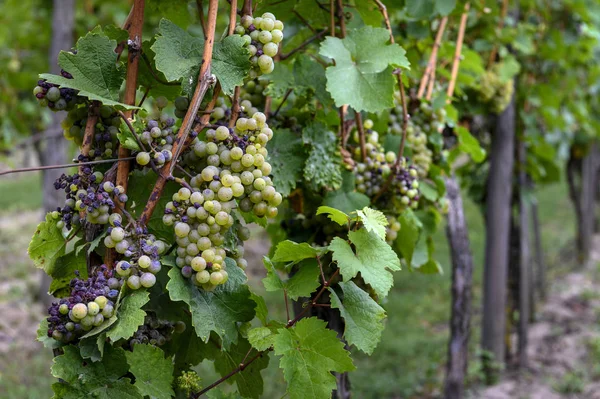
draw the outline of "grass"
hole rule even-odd
[[[448,249],[444,233],[442,229],[436,237],[436,257],[443,266],[444,274],[432,276],[404,271],[396,273],[395,285],[385,304],[388,316],[382,340],[371,358],[354,352],[357,370],[350,374],[355,398],[426,398],[437,394],[443,382],[448,333],[447,327],[450,311],[450,270]],[[47,397],[51,379],[49,373],[50,353],[42,349],[19,356],[19,349],[0,354],[0,396],[10,398],[30,398]],[[547,264],[551,266],[561,264],[561,249],[571,244],[574,231],[574,217],[564,184],[557,184],[537,191],[542,236]],[[477,206],[465,199],[465,212],[469,227],[475,267],[473,293],[474,320],[471,341],[472,353],[476,354],[479,341],[479,321],[485,238],[483,219]],[[25,176],[18,179],[0,179],[0,218],[14,215],[17,210],[37,209],[41,205],[40,176]],[[7,262],[6,257],[15,252],[23,252],[26,245],[11,239],[0,243],[0,270],[4,280],[18,279],[31,272],[31,266],[25,258],[19,262]],[[265,389],[264,398],[280,398],[285,389],[284,377],[278,369],[278,360],[273,357],[267,370],[263,372]],[[266,297],[272,318],[284,318],[281,295],[267,292]],[[206,362],[199,367],[204,384],[208,384],[218,378],[210,363]],[[24,299],[15,297],[24,291],[15,288],[9,295],[0,296],[0,301]],[[17,232],[28,240],[34,227],[23,226]],[[255,289],[262,294],[261,281],[254,281]],[[10,235],[2,234],[6,240]]]

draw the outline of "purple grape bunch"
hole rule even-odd
[[[148,313],[144,322],[127,342],[129,349],[133,349],[134,345],[139,344],[148,344],[156,346],[162,346],[171,340],[173,333],[182,333],[186,328],[185,322],[180,321],[174,322],[158,319],[154,313]]]
[[[126,258],[120,261],[115,264],[115,270],[118,276],[124,280],[130,289],[135,290],[142,288],[151,288],[156,282],[156,275],[161,269],[160,255],[165,252],[167,248],[167,244],[157,238],[153,235],[149,233],[147,227],[134,227],[132,230],[122,226],[122,216],[116,213],[109,216],[109,222],[111,226],[107,229],[108,235],[104,238],[104,243],[107,248],[114,248],[117,253],[121,254]]]
[[[159,119],[151,119],[147,121],[145,130],[139,134],[139,139],[149,150],[149,152],[143,151],[138,152],[136,156],[136,161],[139,165],[144,166],[148,165],[152,159],[156,167],[161,167],[167,162],[171,160],[173,156],[172,151],[176,133],[175,124],[175,119],[164,114]]]
[[[47,107],[54,111],[60,111],[72,109],[78,100],[77,97],[78,91],[70,88],[61,88],[59,85],[50,83],[44,79],[39,79],[37,85],[34,89],[33,93],[39,101],[40,105]],[[61,69],[61,75],[68,79],[73,79],[72,75]]]
[[[92,276],[86,279],[81,279],[76,271],[77,277],[71,280],[70,285],[71,291],[70,296],[52,304],[48,310],[48,336],[62,343],[72,343],[92,328],[100,326],[107,320],[114,315],[116,301],[119,293],[120,283],[113,275],[114,273],[105,265],[100,265]]]
[[[113,199],[115,196],[122,202],[126,202],[127,198],[122,187],[116,186],[111,182],[103,182],[104,175],[98,171],[93,171],[91,167],[84,166],[81,172],[70,175],[63,174],[55,181],[54,186],[56,190],[64,190],[66,194],[65,206],[57,208],[57,213],[62,217],[58,227],[66,226],[68,230],[74,225],[79,225],[82,214],[87,222],[94,224],[107,224],[109,221],[109,216],[115,205]],[[80,154],[77,161],[82,162],[87,162],[88,158]]]

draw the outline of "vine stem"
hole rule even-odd
[[[355,111],[355,119],[357,127],[359,134],[360,147],[362,160],[364,163],[366,160],[367,155],[366,150],[366,143],[365,132],[360,112]]]
[[[203,7],[203,1],[201,0],[196,0],[196,2],[200,24],[202,28],[204,38],[206,41],[207,35],[206,25]]]
[[[252,1],[253,0],[245,0],[242,9],[242,15],[252,15],[253,10]]]
[[[322,30],[303,42],[297,47],[292,50],[288,53],[287,54],[283,54],[280,56],[280,60],[284,60],[290,57],[307,46],[311,43],[321,38],[327,33],[327,29]]]
[[[145,0],[135,0],[131,14],[131,23],[129,31],[129,51],[127,59],[127,70],[125,91],[123,101],[126,105],[135,105],[135,101],[137,86],[137,82],[139,62],[141,51],[144,16]],[[130,162],[119,163],[117,170],[116,185],[122,186],[127,192],[128,178],[130,170]],[[123,146],[120,146],[118,152],[118,158],[126,158],[130,156],[130,151]],[[133,110],[128,110],[124,113],[127,118],[131,118],[133,114]],[[122,208],[126,207],[117,198],[116,201]]]
[[[451,77],[447,91],[447,102],[450,103],[453,95],[457,79],[464,37],[470,4],[471,3],[467,2],[464,7],[464,11],[461,18],[456,47],[452,68],[452,72]]]
[[[198,77],[198,82],[194,94],[187,112],[173,144],[173,158],[165,164],[151,192],[148,200],[140,217],[140,224],[144,226],[149,220],[159,200],[168,180],[172,180],[172,174],[179,157],[183,149],[188,143],[188,137],[202,101],[209,87],[214,80],[210,72],[210,68],[214,43],[218,5],[218,0],[210,0],[208,12],[207,32],[201,65]],[[216,103],[218,94],[220,91],[220,85],[215,87],[213,98],[206,111],[211,111]],[[199,127],[200,131],[210,118],[210,113],[204,113],[201,119],[201,123],[194,130]]]
[[[335,0],[330,0],[330,36],[335,37]]]
[[[234,127],[239,115],[241,110],[239,98],[240,98],[241,87],[240,86],[236,86],[234,90],[234,94],[232,99],[232,103],[231,114],[228,126],[230,127],[228,128],[232,128]]]
[[[228,36],[230,36],[234,33],[236,24],[237,14],[237,0],[231,0],[230,9],[229,23],[228,30]]]
[[[498,31],[502,30],[504,26],[505,19],[508,11],[508,6],[509,0],[503,0],[501,11],[501,17],[499,21],[498,22]],[[490,53],[490,54],[487,65],[488,69],[492,66],[495,61],[497,54],[498,48],[496,44],[495,44]]]
[[[343,4],[342,0],[337,0],[337,8],[339,21],[341,32],[341,38],[345,38],[347,33],[346,29],[345,18],[343,8]]]
[[[446,26],[447,25],[448,17],[443,17],[438,28],[433,48],[427,65],[423,76],[420,82],[419,88],[417,94],[417,98],[422,98],[425,92],[426,87],[429,80],[434,80],[434,76],[429,76],[435,71],[435,67],[437,60],[437,56],[441,43]]]
[[[236,374],[243,371],[247,367],[256,360],[261,357],[267,352],[268,352],[274,349],[272,347],[259,352],[247,362],[242,361],[242,363],[236,368],[221,378],[195,394],[190,395],[190,399],[197,399],[210,390],[216,387]],[[317,301],[330,286],[335,277],[339,274],[339,269],[337,269],[331,276],[328,281],[325,282],[320,290],[317,294],[299,314],[292,320],[288,321],[285,328],[290,328],[294,326],[310,308],[318,305]],[[319,257],[317,257],[318,261]]]
[[[97,101],[94,101],[89,107],[88,112],[88,116],[85,129],[81,147],[80,150],[81,155],[88,157],[91,149],[94,136],[95,132],[95,126],[97,122],[98,118],[98,109],[99,105]],[[79,173],[82,174],[83,172],[83,165],[79,165]]]
[[[0,171],[0,176],[16,173],[36,171],[44,170],[59,169],[74,167],[78,167],[86,165],[91,165],[107,163],[124,162],[129,161],[135,159],[135,157],[128,157],[130,158],[100,160],[85,162],[81,162],[66,164],[53,165],[34,167],[13,169],[1,172]]]

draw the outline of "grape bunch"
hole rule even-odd
[[[45,79],[40,79],[33,91],[41,106],[46,106],[54,111],[60,111],[72,109],[75,104],[81,100],[77,95],[78,91],[70,88],[62,88],[58,85],[47,82]],[[60,74],[67,79],[73,79],[72,75],[62,69]]]
[[[109,219],[111,226],[107,231],[108,235],[104,238],[104,243],[107,248],[114,248],[116,252],[127,258],[116,263],[115,268],[117,275],[126,281],[127,286],[133,290],[152,287],[156,282],[156,275],[161,269],[160,255],[166,251],[167,245],[153,235],[148,233],[147,227],[136,227],[130,231],[122,226],[122,215],[115,213],[110,215]]]
[[[479,93],[482,100],[490,105],[492,111],[498,114],[505,110],[511,101],[514,91],[514,86],[511,79],[506,80],[502,80],[496,70],[498,68],[493,68],[487,71],[482,75],[479,87]]]
[[[401,229],[401,225],[396,216],[387,215],[388,224],[386,227],[386,242],[391,245],[392,245],[395,240],[397,239],[398,233]]]
[[[130,349],[133,349],[134,345],[139,344],[148,344],[156,346],[162,346],[171,340],[173,333],[181,333],[185,330],[186,326],[184,322],[178,321],[174,323],[166,320],[160,320],[152,313],[148,313],[145,318],[144,322],[127,342]]]
[[[189,397],[193,393],[200,391],[201,387],[201,379],[199,375],[195,371],[191,370],[192,371],[184,371],[181,376],[176,379],[175,385],[176,389],[182,392],[185,397]]]
[[[275,18],[272,13],[265,13],[260,17],[253,18],[249,15],[242,16],[241,23],[236,26],[235,33],[241,35],[245,40],[249,50],[252,64],[256,68],[263,74],[270,74],[274,69],[274,63],[273,58],[277,55],[279,48],[279,44],[283,39],[283,23]]]
[[[435,155],[431,148],[428,145],[429,137],[436,134],[440,134],[444,127],[446,122],[446,111],[442,108],[434,110],[430,102],[422,101],[419,106],[418,111],[413,113],[407,124],[407,141],[408,147],[412,152],[412,161],[417,169],[419,177],[423,178],[427,176]],[[402,107],[397,103],[395,107],[390,114],[389,127],[391,133],[398,135],[402,134],[402,126],[403,122]]]
[[[196,284],[208,290],[226,282],[228,276],[225,267],[224,261],[227,254],[224,244],[226,235],[233,227],[241,240],[249,238],[249,230],[234,219],[232,211],[237,208],[244,212],[252,212],[259,217],[275,217],[283,197],[276,190],[270,177],[271,166],[265,159],[267,155],[266,144],[272,138],[273,132],[266,123],[266,116],[261,113],[256,113],[250,118],[238,118],[234,130],[223,126],[206,131],[206,141],[196,138],[192,143],[193,161],[201,172],[190,180],[190,188],[183,187],[173,195],[173,200],[166,205],[163,221],[166,225],[174,226],[178,246],[176,262],[185,277],[191,277]],[[247,263],[243,258],[243,247],[237,244],[235,248],[229,248],[231,254],[240,268],[245,268]]]
[[[176,131],[174,126],[176,121],[172,118],[164,114],[156,120],[152,118],[144,123],[146,127],[143,132],[138,134],[140,142],[149,147],[149,151],[139,151],[136,156],[136,161],[139,165],[144,166],[148,165],[152,159],[154,163],[157,167],[161,167],[167,162],[171,160],[173,155],[171,151],[173,143],[175,139]]]
[[[382,210],[394,205],[393,209],[403,209],[407,207],[415,208],[418,204],[419,197],[417,175],[417,171],[414,165],[407,166],[405,158],[401,160],[397,169],[396,164],[397,158],[395,153],[390,151],[386,153],[379,141],[379,134],[372,129],[374,123],[368,119],[364,123],[366,138],[366,159],[362,159],[360,146],[356,146],[353,153],[355,163],[354,167],[356,190],[372,198],[377,197],[384,187],[388,186],[378,200]],[[358,142],[358,132],[354,132],[354,141]]]
[[[73,342],[92,328],[100,326],[108,319],[114,315],[114,305],[118,295],[118,282],[113,276],[113,272],[104,265],[100,265],[94,275],[85,280],[77,277],[71,280],[70,285],[71,291],[70,296],[52,304],[48,310],[49,315],[47,319],[49,328],[47,334],[56,340],[63,343]]]
[[[109,215],[114,207],[114,198],[116,197],[122,202],[127,202],[127,197],[124,193],[124,189],[120,186],[115,187],[113,183],[109,182],[103,182],[104,175],[98,171],[94,171],[88,166],[84,166],[81,173],[76,173],[72,175],[67,175],[63,174],[55,181],[54,186],[56,190],[64,190],[66,194],[65,206],[57,208],[53,216],[62,217],[58,225],[61,229],[64,225],[69,229],[74,225],[79,225],[82,215],[87,222],[94,224],[107,224],[109,221]],[[78,160],[81,162],[85,162],[89,159],[80,154]]]
[[[99,108],[99,114],[92,143],[92,147],[89,153],[89,157],[94,160],[107,159],[111,158],[115,154],[118,141],[117,135],[121,123],[121,119],[115,109],[109,106],[104,105]],[[66,139],[74,141],[78,145],[82,144],[88,117],[89,102],[84,101],[71,109],[61,124]]]
[[[265,99],[265,95],[264,93],[270,81],[264,79],[260,79],[256,78],[249,81],[245,83],[241,90],[240,97],[242,101],[246,100],[255,106],[264,107]],[[248,115],[251,115],[255,112],[247,112]]]

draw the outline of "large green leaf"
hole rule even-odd
[[[333,390],[336,386],[336,381],[331,372],[343,372],[350,371],[355,368],[350,357],[343,344],[337,337],[335,332],[326,328],[326,322],[313,317],[300,320],[292,329],[280,328],[273,342],[275,354],[281,356],[280,365],[284,372],[284,376],[288,384],[287,393],[291,399],[329,399]]]
[[[169,20],[161,19],[159,26],[159,35],[151,48],[155,53],[156,68],[170,81],[177,81],[191,77],[194,81],[198,68],[202,61],[204,45],[204,38],[194,37]],[[227,95],[232,95],[235,87],[242,84],[251,67],[249,53],[244,44],[244,39],[238,35],[231,35],[214,44],[211,72],[217,76],[223,91]]]
[[[91,362],[82,358],[76,346],[64,346],[64,354],[54,358],[53,365],[51,369],[52,375],[62,380],[52,385],[54,393],[53,399],[83,399],[92,397],[103,399],[142,399],[142,395],[125,375],[129,371],[124,349],[107,346],[101,362]]]
[[[324,124],[317,122],[312,122],[303,128],[303,143],[310,145],[309,155],[304,168],[304,174],[305,182],[315,190],[323,188],[330,189],[338,189],[342,183],[342,159],[338,150],[338,140],[336,135],[327,128]]]
[[[267,276],[262,280],[266,290],[271,291],[285,290],[287,294],[292,300],[296,300],[300,297],[310,296],[320,284],[319,281],[320,271],[316,259],[308,259],[301,262],[297,265],[297,269],[293,276],[286,280],[281,279],[270,260],[265,257],[264,260],[265,267],[267,270]]]
[[[360,274],[364,281],[371,286],[380,298],[385,297],[393,285],[393,277],[391,271],[395,271],[400,270],[400,262],[396,254],[389,245],[374,233],[370,232],[365,229],[361,229],[357,231],[351,231],[348,236],[351,243],[355,245],[356,255],[348,242],[339,237],[335,237],[328,248],[333,252],[333,260],[336,261],[344,281],[348,281]]]
[[[131,372],[135,378],[135,385],[142,395],[158,399],[169,399],[176,395],[172,388],[174,367],[171,358],[165,358],[165,353],[159,348],[151,345],[135,344],[132,352],[126,352],[126,358]]]
[[[385,29],[366,26],[360,29],[350,31],[345,39],[329,37],[321,44],[320,54],[335,60],[335,66],[328,67],[326,71],[327,83],[327,89],[331,94],[337,106],[347,104],[357,111],[378,112],[394,107],[393,97],[395,80],[392,73],[395,68],[403,68],[408,69],[410,65],[404,51],[399,45],[389,43],[389,32]]]
[[[274,185],[278,191],[286,198],[292,190],[296,188],[297,181],[301,179],[303,169],[307,156],[301,138],[287,129],[278,129],[274,131],[273,139],[267,144],[268,154],[268,160],[272,167],[272,173]]]
[[[386,316],[384,309],[380,306],[363,290],[351,281],[338,283],[344,296],[340,297],[332,288],[329,288],[331,299],[331,306],[340,310],[340,312],[345,322],[344,338],[351,344],[368,354],[372,354],[381,338],[381,335],[384,328],[382,321]]]
[[[130,337],[137,331],[138,327],[144,323],[146,312],[142,308],[149,300],[149,292],[143,289],[139,289],[128,294],[121,302],[117,314],[117,320],[113,328],[108,331],[107,336],[111,341],[115,342],[120,339],[125,339]]]
[[[85,36],[79,39],[76,46],[77,50],[76,54],[62,50],[58,57],[58,62],[61,67],[72,75],[72,79],[50,74],[41,74],[40,77],[51,83],[65,87],[79,90],[79,95],[86,97],[91,100],[96,100],[110,106],[124,110],[137,108],[119,102],[119,91],[125,76],[125,70],[121,64],[117,62],[117,55],[114,50],[117,44],[115,40],[111,40],[97,27]]]
[[[417,242],[419,241],[420,233],[423,227],[422,223],[415,215],[412,210],[407,209],[397,218],[401,225],[401,229],[398,233],[396,244],[401,254],[408,264],[411,265],[413,256]]]
[[[237,342],[238,336],[237,323],[251,321],[255,314],[255,303],[252,301],[245,273],[233,262],[228,257],[226,261],[229,278],[225,284],[219,286],[213,291],[209,292],[192,284],[190,280],[183,277],[179,268],[172,268],[168,273],[170,280],[167,286],[172,301],[183,301],[189,305],[192,317],[192,322],[197,334],[204,342],[208,342],[212,330],[222,338],[224,347],[228,348],[231,344]]]
[[[366,207],[361,210],[357,210],[357,214],[364,227],[368,231],[373,232],[383,240],[385,240],[386,234],[386,227],[389,223],[385,215],[380,211]]]
[[[304,259],[316,257],[319,253],[318,250],[307,243],[298,243],[288,240],[286,240],[279,243],[272,258],[272,262],[297,262]]]

